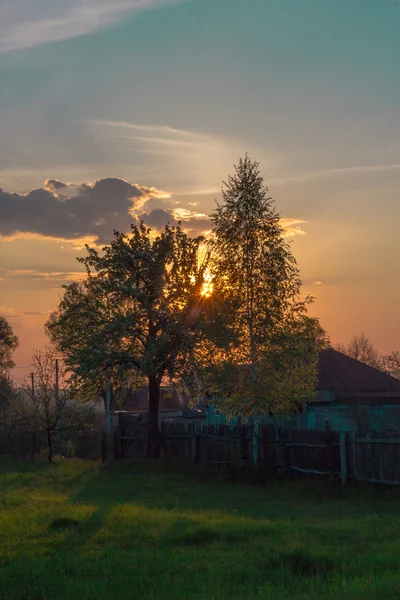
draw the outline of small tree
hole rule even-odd
[[[337,344],[335,347],[338,351],[343,353],[370,366],[378,369],[382,369],[382,363],[378,352],[368,337],[363,334],[358,336],[356,335],[352,338],[347,346],[341,343]]]
[[[69,434],[77,433],[89,427],[93,419],[93,414],[87,405],[82,405],[73,398],[67,382],[65,365],[59,360],[58,372],[56,376],[56,357],[53,349],[47,349],[43,352],[35,352],[32,358],[32,363],[35,376],[35,385],[33,390],[29,382],[24,385],[24,397],[20,399],[13,418],[21,423],[29,423],[32,431],[45,434],[48,452],[48,461],[52,462],[56,436],[60,437],[65,431]]]

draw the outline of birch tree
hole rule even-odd
[[[211,216],[214,237],[210,245],[212,253],[212,271],[216,297],[221,297],[232,315],[226,326],[229,330],[228,341],[218,367],[220,371],[231,372],[229,377],[220,376],[222,388],[227,381],[236,386],[224,397],[229,398],[231,411],[237,414],[254,415],[256,424],[258,415],[268,412],[287,412],[313,392],[317,370],[318,349],[316,341],[319,322],[307,317],[307,307],[313,299],[301,295],[301,282],[298,268],[290,247],[284,240],[280,219],[259,170],[259,164],[244,156],[222,187],[222,201]]]

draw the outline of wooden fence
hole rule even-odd
[[[206,425],[199,423],[163,422],[160,431],[160,442],[161,456],[165,458],[201,462],[211,469],[219,471],[236,470],[246,471],[257,468],[267,472],[273,472],[286,475],[296,475],[327,478],[331,481],[340,479],[344,484],[349,480],[358,482],[400,485],[400,434],[368,434],[362,435],[329,431],[293,430],[279,428],[269,425],[260,427],[258,431],[258,440],[259,456],[254,456],[254,443],[255,432],[253,426]],[[139,418],[122,413],[115,431],[114,458],[137,458],[146,456],[147,427]]]
[[[353,480],[366,483],[375,483],[391,485],[400,485],[400,436],[399,432],[391,433],[367,433],[361,436],[359,435],[349,434],[347,439],[349,474]]]

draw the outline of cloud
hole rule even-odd
[[[29,327],[35,326],[38,323],[43,322],[43,318],[48,316],[48,311],[24,310],[19,310],[13,307],[5,306],[0,306],[0,316],[5,317],[10,323],[13,327],[19,325],[23,324]]]
[[[322,170],[313,172],[303,173],[291,176],[281,178],[271,179],[269,182],[270,185],[280,185],[293,184],[304,181],[304,182],[318,180],[325,178],[334,177],[338,175],[352,175],[362,173],[369,173],[391,171],[395,171],[400,170],[400,163],[394,163],[390,164],[363,165],[342,167]]]
[[[305,223],[305,221],[299,219],[287,218],[280,218],[280,224],[283,230],[283,237],[291,237],[297,235],[306,235],[306,232],[299,226]]]
[[[84,120],[91,134],[97,138],[100,145],[120,160],[120,164],[126,164],[126,155],[131,156],[130,160],[142,165],[141,177],[152,177],[159,185],[166,186],[176,195],[189,196],[200,196],[218,194],[221,188],[221,174],[231,172],[232,166],[243,153],[244,141],[213,133],[174,127],[163,124],[144,124],[135,122],[102,120]],[[277,157],[263,149],[260,157],[267,170],[277,163]],[[249,151],[257,153],[257,149],[250,145]],[[156,157],[152,160],[148,160],[149,155]]]
[[[86,276],[84,270],[80,271],[50,271],[30,269],[16,269],[0,270],[0,275],[4,278],[0,285],[2,290],[11,291],[21,293],[25,290],[61,290],[63,285],[67,285],[74,281],[78,281],[83,280]]]
[[[145,223],[147,225],[156,229],[160,230],[168,223],[173,226],[177,226],[180,221],[182,229],[189,235],[192,236],[205,235],[205,232],[211,230],[211,221],[207,216],[201,213],[196,213],[188,209],[180,208],[167,208],[165,209],[155,209],[148,213],[143,213],[139,216]]]
[[[76,249],[81,249],[85,243],[107,244],[111,241],[113,230],[128,232],[131,224],[141,218],[149,226],[157,230],[162,229],[168,221],[172,226],[182,222],[182,228],[191,236],[203,235],[211,230],[211,222],[208,215],[195,209],[194,203],[181,207],[179,200],[172,199],[170,193],[156,188],[132,184],[122,179],[109,177],[90,183],[73,184],[54,179],[47,179],[42,187],[34,189],[25,194],[0,191],[0,240],[9,241],[19,237],[46,238],[68,242]],[[286,237],[306,234],[301,227],[304,221],[291,218],[285,218],[280,220]]]
[[[147,133],[152,133],[171,136],[182,136],[188,138],[196,138],[204,141],[208,139],[206,135],[165,125],[153,125],[139,124],[123,121],[114,121],[108,120],[94,119],[87,121],[88,123],[131,130],[139,131]],[[129,136],[123,136],[119,135],[115,137],[119,137],[125,139],[136,139]],[[157,138],[154,140],[158,143],[161,143],[161,139]],[[154,141],[152,138],[143,138],[139,136],[139,139],[148,139]]]
[[[174,218],[171,212],[161,209],[156,209],[148,213],[143,213],[140,217],[146,225],[156,229],[161,229],[168,223],[176,227],[177,222]]]
[[[31,269],[16,269],[12,270],[1,270],[0,273],[6,278],[20,278],[24,280],[29,280],[41,281],[41,280],[53,282],[68,282],[80,280],[85,278],[85,273],[78,271],[67,271],[47,272]]]
[[[61,40],[64,40],[84,35],[106,28],[120,22],[125,18],[162,5],[175,4],[184,0],[36,0],[3,0],[0,4],[0,52],[23,49]]]
[[[57,180],[47,180],[43,187],[32,190],[26,194],[10,193],[0,190],[0,236],[11,238],[23,235],[47,237],[70,241],[86,238],[93,239],[100,243],[106,243],[110,241],[113,229],[127,231],[132,221],[136,219],[134,212],[140,210],[150,199],[164,199],[170,196],[167,192],[150,187],[145,187],[116,178],[105,178],[92,183],[84,183],[79,185],[67,184]]]
[[[159,230],[167,224],[176,225],[180,222],[182,227],[190,236],[205,235],[209,235],[212,228],[212,224],[209,216],[203,213],[195,212],[186,208],[158,208],[146,213],[141,213],[140,218],[149,226]],[[303,220],[290,218],[281,218],[280,223],[283,230],[283,237],[292,237],[298,235],[306,235],[306,232],[299,226],[305,223]]]
[[[45,189],[47,189],[54,192],[57,190],[64,189],[68,187],[66,184],[58,180],[55,180],[50,179],[46,180],[44,185]]]

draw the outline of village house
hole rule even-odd
[[[337,351],[331,348],[320,352],[318,366],[318,381],[316,386],[317,400],[311,402],[289,417],[281,418],[270,415],[263,417],[264,423],[274,423],[293,428],[319,430],[324,430],[327,425],[334,431],[379,431],[400,430],[400,380]],[[182,402],[175,391],[169,387],[162,387],[161,394],[159,416],[159,421],[201,421],[208,424],[227,423],[231,420],[214,406],[211,397],[195,408],[189,406],[188,397]],[[136,392],[129,392],[121,408],[125,412],[146,418],[148,407],[148,388],[144,387]]]

